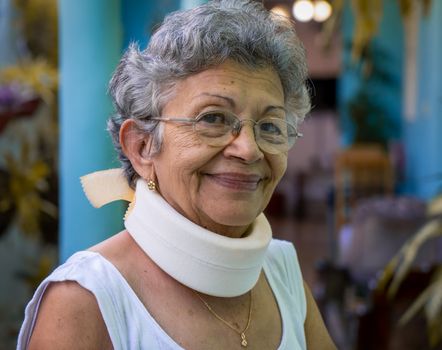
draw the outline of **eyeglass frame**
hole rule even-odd
[[[168,122],[188,123],[193,125],[194,132],[200,137],[206,139],[216,139],[216,137],[205,137],[200,134],[195,128],[195,127],[202,117],[208,114],[213,113],[219,113],[228,114],[233,117],[238,121],[229,129],[233,137],[230,141],[226,142],[224,146],[225,146],[232,142],[240,133],[242,129],[244,122],[249,121],[253,122],[254,139],[257,145],[261,151],[272,154],[278,154],[283,153],[289,150],[295,144],[297,139],[303,137],[303,134],[297,130],[296,126],[286,120],[283,120],[287,125],[293,128],[295,132],[294,139],[291,145],[287,146],[287,150],[281,150],[277,152],[270,152],[262,149],[257,139],[257,136],[255,130],[255,126],[259,124],[263,120],[270,119],[274,119],[281,120],[283,119],[272,117],[266,117],[261,119],[257,121],[252,119],[241,119],[234,113],[229,111],[223,110],[214,110],[210,111],[202,112],[193,118],[177,117],[168,116],[156,117],[150,117],[149,120]]]

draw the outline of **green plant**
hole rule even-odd
[[[391,67],[395,62],[386,48],[375,41],[372,41],[363,52],[358,62],[352,62],[348,56],[345,62],[346,70],[359,79],[358,86],[353,94],[347,101],[344,107],[347,111],[353,132],[352,142],[355,144],[361,144],[374,143],[380,145],[386,149],[390,140],[398,137],[398,130],[400,130],[400,121],[397,119],[389,106],[389,100],[386,100],[386,95],[390,95],[400,89],[400,81],[391,71]],[[346,45],[347,52],[353,43],[349,42]]]
[[[383,272],[378,284],[378,289],[383,289],[388,288],[388,293],[389,298],[393,298],[396,294],[401,284],[407,276],[418,253],[423,244],[429,240],[435,239],[442,236],[442,192],[429,202],[427,211],[428,219],[426,223],[417,231],[415,235],[408,240],[400,250],[387,265]],[[431,346],[435,346],[442,342],[442,264],[438,264],[433,272],[430,284],[426,288],[411,305],[404,314],[399,321],[400,325],[404,324],[416,315],[419,311],[423,310],[427,323],[429,339]]]

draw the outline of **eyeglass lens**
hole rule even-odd
[[[249,121],[254,123],[254,132],[256,141],[258,145],[263,151],[274,154],[285,152],[293,145],[298,135],[295,127],[289,124],[284,120],[279,118],[269,117],[261,119],[257,122],[250,120],[240,120],[235,114],[224,111],[211,111],[198,116],[194,125],[195,130],[206,143],[213,146],[221,146],[226,145],[234,139],[239,133],[244,122]]]

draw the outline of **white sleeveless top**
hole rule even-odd
[[[116,267],[98,253],[87,251],[82,251],[75,254],[55,270],[40,285],[25,310],[25,318],[19,334],[17,349],[26,349],[35,323],[40,302],[47,286],[52,282],[67,281],[75,281],[83,287],[93,293],[96,298],[114,348],[116,350],[154,349],[169,350],[183,350],[158,324],[149,313]],[[278,240],[272,240],[268,248],[263,266],[264,272],[277,301],[282,320],[282,338],[278,350],[303,350],[307,348],[304,331],[304,323],[306,316],[306,301],[301,273],[295,250],[291,243]]]

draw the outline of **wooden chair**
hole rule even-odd
[[[403,326],[398,326],[399,319],[428,285],[435,270],[434,267],[423,270],[421,269],[415,269],[410,272],[402,283],[396,295],[392,299],[388,298],[386,290],[372,289],[369,304],[365,310],[357,315],[357,332],[355,350],[400,350],[404,349],[411,350],[422,350],[431,349],[427,333],[427,324],[422,312],[420,313]],[[431,350],[442,350],[442,344],[440,344]]]
[[[335,223],[337,230],[344,224],[348,222],[351,210],[359,199],[379,195],[389,195],[393,193],[394,181],[393,173],[389,158],[387,154],[380,146],[374,145],[363,145],[351,147],[340,152],[337,156],[335,162],[334,184],[335,190]]]

